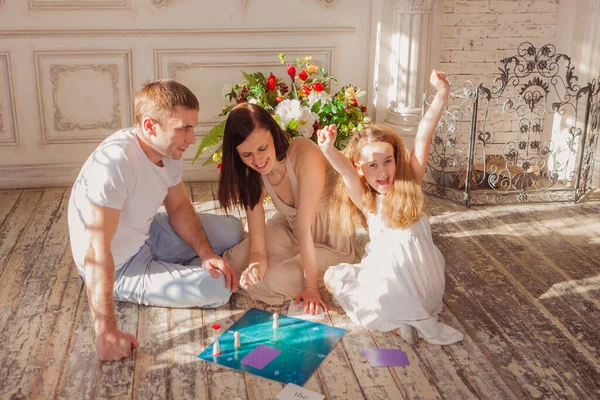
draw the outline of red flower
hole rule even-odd
[[[303,86],[302,87],[302,91],[305,95],[309,95],[310,94],[312,89],[311,89],[310,85],[305,85]]]
[[[217,168],[219,170],[221,170],[222,166],[222,163],[218,163]]]
[[[324,90],[324,86],[323,83],[319,82],[317,82],[313,84],[313,90],[316,92],[322,92]]]
[[[302,70],[298,75],[299,79],[303,81],[305,81],[308,77],[308,73],[306,71]]]
[[[270,90],[270,91],[275,89],[277,81],[276,77],[272,74],[271,74],[267,80],[266,85],[268,90]]]
[[[352,103],[354,107],[358,107],[358,103],[356,99],[354,99],[353,98]]]
[[[361,108],[360,108],[362,112],[366,112],[367,111],[367,107],[363,105]]]
[[[296,71],[295,66],[291,65],[287,68],[287,73],[292,79],[292,80],[294,79],[296,75]]]
[[[283,99],[281,96],[277,96],[275,100],[279,103],[284,100]]]

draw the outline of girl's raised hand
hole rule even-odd
[[[434,69],[431,74],[430,77],[430,82],[433,87],[438,91],[449,91],[450,85],[450,84],[446,78],[446,76],[445,72],[439,71],[438,71]]]
[[[321,129],[317,132],[318,140],[318,144],[322,151],[325,153],[334,147],[335,140],[337,136],[337,130],[336,125],[328,125]]]

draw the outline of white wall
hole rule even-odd
[[[284,68],[278,63],[278,53],[286,52],[291,60],[298,56],[311,55],[338,77],[338,87],[350,82],[366,89],[368,85],[371,2],[362,0],[279,0],[275,1],[243,0],[202,1],[180,0],[38,0],[0,1],[0,187],[17,187],[63,185],[71,184],[86,158],[103,139],[120,128],[133,125],[132,103],[135,91],[147,80],[171,77],[189,86],[198,97],[201,105],[197,135],[198,139],[219,121],[215,118],[224,104],[221,94],[224,84],[243,80],[240,70],[273,72],[284,76]],[[189,163],[196,150],[194,145],[185,157],[184,179],[217,179],[215,166],[201,168],[202,160],[192,167]]]

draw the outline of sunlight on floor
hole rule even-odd
[[[600,291],[600,275],[579,280],[566,281],[555,284],[547,291],[538,298],[538,300],[546,299],[554,297],[559,297],[570,294],[579,294],[594,291]]]

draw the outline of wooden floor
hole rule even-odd
[[[502,206],[470,210],[430,197],[429,208],[435,241],[445,256],[447,279],[443,320],[466,334],[463,343],[440,347],[421,342],[411,349],[394,335],[371,331],[355,326],[338,307],[329,312],[327,322],[349,330],[305,386],[332,399],[461,399],[600,398],[600,199],[591,199],[579,204]],[[67,211],[69,188],[0,190],[0,399],[29,398],[106,399],[273,399],[284,385],[199,360],[195,357],[212,341],[206,329],[216,321],[227,327],[251,307],[266,307],[236,294],[228,305],[214,310],[154,308],[118,303],[117,310],[120,329],[136,334],[141,345],[133,357],[120,362],[101,363],[96,360],[93,331],[85,293],[72,261],[68,242]],[[400,348],[408,353],[410,367],[374,368],[359,361],[360,348],[373,347]],[[186,186],[199,211],[216,211],[211,183],[197,183]],[[265,308],[285,314],[286,306]]]

